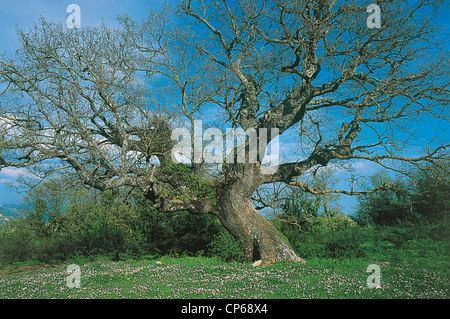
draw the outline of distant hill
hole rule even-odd
[[[4,205],[0,205],[0,221],[8,221],[19,216],[21,212],[20,207],[20,205],[14,204],[6,204]]]

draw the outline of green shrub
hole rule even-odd
[[[437,241],[429,238],[422,238],[418,239],[413,239],[406,242],[402,245],[402,250],[409,253],[411,257],[418,257],[433,258],[437,256],[442,256],[444,255],[449,256],[449,250],[450,246],[448,242]]]
[[[229,232],[222,228],[219,233],[215,235],[213,240],[208,246],[209,251],[209,255],[217,257],[223,261],[236,261],[240,262],[244,261],[243,248],[240,242],[232,236]]]
[[[154,208],[150,202],[140,197],[134,207],[136,218],[131,222],[133,225],[133,232],[137,234],[136,239],[136,246],[138,250],[147,254],[153,254],[162,255],[170,253],[174,255],[196,255],[202,252],[208,254],[208,245],[214,240],[214,236],[223,228],[217,218],[211,215],[192,215],[187,212],[183,212],[171,214],[161,213]]]
[[[16,262],[34,259],[36,255],[35,245],[36,243],[36,239],[32,232],[28,229],[16,228],[11,224],[0,228],[0,264],[10,264]]]
[[[215,256],[223,261],[243,261],[243,250],[239,241],[226,231],[214,215],[194,215],[184,212],[173,214],[160,213],[140,194],[135,194],[126,200],[121,194],[92,192],[76,187],[66,193],[68,200],[59,205],[55,205],[54,199],[63,198],[56,191],[63,188],[51,183],[52,195],[43,195],[45,189],[30,195],[30,208],[26,214],[0,226],[0,263],[7,264],[32,260],[43,262],[56,262],[99,257],[125,259],[146,256],[158,256],[170,254],[174,256]],[[313,214],[313,201],[303,200],[307,205],[290,205],[293,211],[271,221],[272,225],[282,238],[286,240],[299,256],[306,259],[323,258],[391,258],[402,259],[426,257],[449,256],[449,234],[450,218],[446,215],[438,220],[408,221],[397,222],[393,225],[359,225],[347,215],[337,213],[326,215]]]

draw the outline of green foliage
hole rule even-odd
[[[226,262],[233,261],[244,262],[243,248],[242,244],[227,231],[223,228],[215,235],[213,241],[208,245],[209,251],[211,255],[217,257],[221,260]]]
[[[277,223],[277,221],[281,221],[292,226],[298,227],[302,231],[310,228],[317,223],[319,214],[319,206],[318,202],[315,198],[309,197],[304,194],[300,194],[300,195],[286,200],[285,203],[282,215],[277,216],[275,223]],[[279,227],[283,227],[283,222],[277,226]]]
[[[287,238],[296,253],[304,259],[325,258],[343,259],[350,258],[384,258],[399,259],[407,257],[407,252],[411,252],[410,256],[431,256],[430,252],[439,252],[447,256],[449,255],[448,247],[450,242],[449,233],[449,219],[448,214],[440,213],[441,218],[427,218],[425,214],[420,214],[421,218],[414,218],[410,214],[410,208],[405,208],[404,202],[414,197],[403,186],[403,191],[394,192],[390,191],[376,193],[361,200],[367,209],[367,215],[362,214],[361,209],[356,219],[340,213],[328,214],[320,214],[314,198],[301,195],[291,197],[286,203],[282,212],[278,213],[272,222]],[[377,174],[372,179],[374,188],[384,183],[397,183],[397,186],[402,186],[401,181],[394,181],[388,176],[384,174]],[[373,222],[367,223],[361,222],[363,217],[369,218]]]
[[[384,234],[376,227],[370,228],[366,228],[358,226],[343,228],[345,229],[335,230],[328,225],[317,225],[309,230],[302,232],[292,232],[285,233],[294,249],[298,255],[305,259],[324,258],[335,258],[339,259],[350,258],[357,258],[383,256],[389,255],[392,249],[399,247],[394,242],[389,240],[389,234]]]
[[[394,180],[385,172],[383,171],[370,176],[371,184],[370,188],[377,188],[389,185],[390,187],[386,189],[364,195],[358,198],[357,216],[360,223],[369,223],[377,225],[394,225],[400,221],[408,220],[413,221],[417,220],[417,217],[411,207],[411,199],[405,182],[399,179]]]
[[[193,255],[197,254],[202,251],[208,253],[208,244],[212,241],[215,234],[219,232],[221,226],[216,217],[209,215],[193,215],[186,212],[171,214],[166,214],[158,212],[151,203],[139,195],[136,201],[134,208],[137,216],[133,223],[133,230],[141,236],[139,242],[139,251],[152,254],[165,254],[170,253],[174,255],[188,254]]]
[[[30,230],[26,228],[20,229],[15,229],[9,225],[7,226],[0,226],[0,263],[10,264],[16,261],[32,260],[35,257],[33,251],[34,253],[36,239],[34,235]]]
[[[169,161],[164,164],[164,172],[173,177],[183,181],[183,184],[187,186],[193,193],[195,197],[203,199],[209,199],[214,206],[216,203],[216,191],[212,181],[199,177],[198,173],[192,170],[188,165],[181,163],[176,163]],[[189,200],[190,198],[189,194],[178,194],[176,198],[181,199],[185,198]],[[169,197],[173,194],[169,193],[168,195]]]
[[[68,181],[57,179],[46,182],[29,192],[22,215],[0,227],[0,264],[8,264],[33,260],[39,262],[59,262],[67,260],[89,260],[100,257],[114,260],[152,256],[213,256],[223,261],[243,261],[243,250],[240,242],[225,230],[214,215],[194,215],[184,212],[173,214],[160,213],[139,193],[103,192],[92,191],[76,184],[66,187]],[[341,260],[352,258],[388,258],[392,260],[402,260],[410,258],[432,258],[449,255],[449,214],[435,212],[428,215],[421,213],[421,219],[398,219],[393,223],[361,223],[361,214],[357,219],[358,223],[352,217],[340,213],[324,214],[313,197],[297,196],[287,201],[283,211],[270,221],[277,232],[294,250],[299,256],[307,260],[318,258],[331,258]],[[435,198],[441,198],[441,208],[447,207],[442,194],[436,192]],[[395,199],[397,195],[381,194],[378,199]],[[416,187],[422,189],[435,189],[424,182]],[[179,166],[186,176],[190,176],[189,168]],[[422,198],[430,198],[431,193],[417,192],[413,194],[424,194]]]
[[[449,196],[450,192],[450,183],[448,177],[448,169],[439,170],[433,167],[431,167],[425,171],[419,171],[416,175],[416,183],[414,186],[414,192],[412,195],[412,200],[415,209],[424,219],[431,220],[437,220],[445,218],[448,214],[450,206],[450,200]]]
[[[450,200],[448,196],[450,189],[450,184],[445,170],[438,170],[434,167],[431,167],[425,171],[416,171],[414,181],[409,181],[398,179],[394,179],[385,172],[380,172],[371,176],[371,186],[368,188],[375,188],[390,184],[390,188],[371,193],[358,198],[358,205],[356,213],[356,219],[361,224],[388,225],[396,225],[402,222],[409,221],[415,223],[421,220],[436,221],[445,218],[449,211]]]
[[[341,222],[339,227],[333,226],[323,217],[318,217],[319,221],[313,226],[306,230],[302,231],[295,227],[278,222],[274,224],[281,229],[298,255],[307,260],[318,258],[332,258],[336,259],[357,258],[376,258],[392,260],[406,260],[414,257],[434,258],[438,256],[450,256],[450,245],[449,218],[431,222],[419,222],[415,223],[405,222],[393,226],[383,225],[373,225],[359,226],[347,216],[342,220],[350,219],[350,221]]]
[[[358,227],[348,227],[337,230],[332,227],[328,224],[322,223],[324,224],[318,224],[305,231],[300,232],[300,231],[293,229],[289,230],[285,229],[284,233],[288,239],[296,253],[306,259],[315,258],[338,258],[361,257],[362,255],[361,249],[359,246],[363,234]]]
[[[148,255],[152,256],[170,254],[175,256],[184,255],[211,255],[209,244],[214,241],[213,246],[215,251],[228,249],[229,240],[222,244],[214,237],[224,229],[214,215],[194,215],[184,212],[173,214],[166,214],[156,211],[151,202],[147,200],[139,192],[126,199],[123,194],[108,191],[104,193],[86,189],[79,184],[65,189],[66,182],[62,180],[51,180],[30,191],[26,200],[26,208],[22,217],[16,218],[0,229],[0,263],[6,264],[28,260],[35,260],[43,262],[58,262],[71,259],[103,256],[114,259],[123,259]],[[54,196],[50,196],[51,190],[55,190]],[[63,200],[55,200],[56,195]]]

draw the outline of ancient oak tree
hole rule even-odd
[[[185,0],[172,8],[166,7],[160,12],[150,12],[147,20],[138,22],[127,16],[120,17],[120,27],[99,26],[70,29],[41,20],[32,30],[17,32],[22,44],[13,57],[2,56],[0,62],[0,167],[31,167],[43,177],[55,172],[74,171],[83,183],[102,190],[124,187],[140,190],[162,212],[187,211],[194,214],[214,214],[227,230],[242,242],[248,259],[261,260],[266,264],[283,260],[302,261],[254,206],[252,195],[265,184],[286,183],[312,193],[324,193],[297,179],[312,169],[351,160],[368,160],[399,171],[396,161],[418,166],[432,162],[437,164],[446,157],[446,144],[438,139],[430,139],[422,153],[405,152],[416,124],[423,119],[444,119],[449,95],[448,58],[441,34],[430,16],[439,9],[436,1],[378,1],[382,14],[381,28],[367,28],[367,8],[356,1],[318,0],[312,1],[280,0],[267,1]],[[244,161],[209,164],[189,157],[183,164],[174,161],[172,150],[178,141],[171,133],[177,126],[193,130],[195,120],[203,120],[205,125],[267,133],[244,140]],[[289,130],[297,133],[300,148],[271,172],[263,171],[261,166],[266,145]],[[251,141],[261,146],[251,162],[249,155],[255,146]],[[357,195],[357,189],[329,191]],[[191,134],[191,146],[195,145],[195,134]],[[242,150],[232,148],[236,158]]]

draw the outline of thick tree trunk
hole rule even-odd
[[[251,201],[250,197],[239,192],[240,187],[232,187],[219,194],[218,201],[219,212],[218,216],[223,226],[233,235],[244,244],[244,252],[246,260],[251,261],[262,260],[262,265],[268,265],[280,261],[285,261],[306,262],[297,256],[288,243],[278,236],[277,232],[273,225],[255,209]]]

